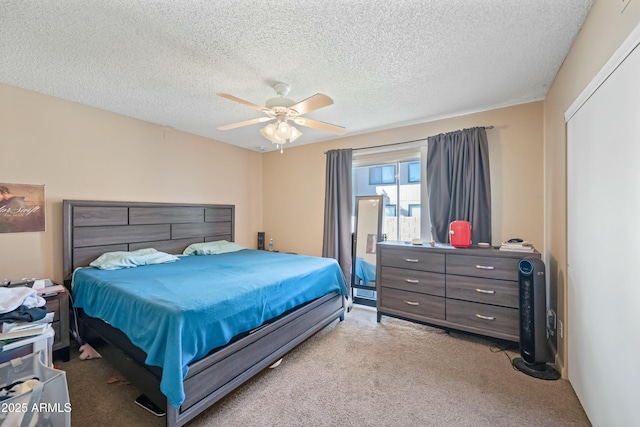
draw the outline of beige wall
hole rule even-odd
[[[542,249],[543,243],[543,105],[541,101],[526,104],[378,132],[337,139],[326,142],[308,145],[286,147],[283,154],[276,152],[265,153],[263,162],[264,230],[268,239],[273,237],[276,249],[312,255],[320,255],[322,250],[324,195],[325,158],[324,151],[337,148],[356,148],[418,139],[463,128],[494,125],[494,129],[487,131],[489,145],[491,176],[493,245],[512,237],[521,237],[530,241],[538,248]]]
[[[141,201],[236,204],[236,241],[244,246],[255,247],[255,235],[262,227],[262,204],[261,193],[262,159],[259,153],[133,119],[9,86],[0,84],[0,182],[45,185],[46,233],[0,233],[0,278],[49,277],[62,280],[62,199]]]
[[[564,113],[580,93],[640,21],[640,1],[632,0],[621,14],[621,2],[606,0],[596,0],[576,40],[555,79],[544,101],[545,222],[545,260],[549,269],[550,286],[552,297],[557,299],[558,319],[564,323],[565,334],[558,344],[557,363],[562,367],[564,377],[572,367],[566,365],[568,350],[566,336],[571,333],[571,325],[566,322],[568,309],[566,301],[567,280],[566,273],[567,258],[566,153],[566,132]]]
[[[339,139],[323,143],[287,148],[284,153],[274,152],[264,155],[200,137],[5,85],[0,85],[0,138],[3,142],[0,159],[0,182],[35,184],[44,184],[46,195],[46,233],[0,234],[0,276],[12,278],[27,277],[50,277],[61,280],[62,199],[85,199],[236,204],[236,240],[243,245],[254,248],[256,231],[263,230],[275,241],[276,249],[315,255],[321,254],[324,195],[325,150],[341,147],[361,147],[415,139],[472,126],[493,125],[494,129],[488,131],[492,177],[494,244],[513,236],[522,236],[542,248],[542,102],[537,102],[381,132]],[[518,180],[504,178],[519,175]]]

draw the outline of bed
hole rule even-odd
[[[186,256],[170,263],[110,271],[83,268],[103,253],[151,248],[171,254],[181,254],[188,245],[219,241],[234,242],[234,206],[132,202],[70,201],[63,201],[64,219],[64,251],[63,256],[65,283],[70,289],[73,277],[75,294],[83,308],[77,309],[80,334],[150,399],[166,412],[166,423],[170,426],[182,426],[256,374],[271,365],[300,343],[336,319],[344,320],[346,285],[337,265],[333,260],[244,249],[216,255]],[[156,293],[160,290],[169,294],[155,295],[154,301],[171,301],[168,312],[194,298],[204,307],[211,302],[201,296],[223,299],[225,292],[245,292],[243,300],[259,302],[241,309],[242,315],[229,323],[218,325],[196,320],[193,309],[183,310],[173,322],[159,315],[160,322],[155,322],[159,337],[170,341],[140,339],[153,334],[135,333],[136,321],[149,324],[149,320],[131,313],[152,312],[158,308],[145,300],[145,292]],[[216,292],[201,292],[200,288],[211,289],[205,284],[212,277],[216,277]],[[275,270],[288,273],[263,273],[264,264],[283,267]],[[196,299],[187,289],[202,293]],[[256,285],[273,286],[269,292]],[[203,332],[192,325],[205,325]],[[194,335],[183,338],[186,330]],[[108,299],[116,291],[115,301]],[[271,299],[261,300],[267,293]],[[234,302],[226,307],[240,306]],[[181,341],[180,347],[171,344]]]

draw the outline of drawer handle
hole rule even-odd
[[[419,284],[419,280],[413,279],[405,279],[405,282],[413,284]]]
[[[407,259],[409,258],[405,259],[406,262],[417,263],[420,261],[417,259]]]
[[[409,305],[414,306],[419,306],[419,302],[407,301],[406,299],[404,302]]]
[[[476,314],[476,318],[477,317],[484,320],[489,320],[491,321],[495,320],[495,317],[486,316],[478,314]]]
[[[476,292],[486,294],[495,294],[495,291],[493,290],[488,290],[477,288],[476,287]]]
[[[477,270],[478,269],[487,270],[493,270],[496,268],[493,266],[488,266],[480,265],[476,265]]]

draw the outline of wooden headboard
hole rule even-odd
[[[103,253],[113,251],[130,251],[151,247],[163,252],[179,255],[189,244],[220,240],[234,241],[234,205],[159,203],[69,200],[63,200],[63,270],[65,285],[70,282],[73,271],[78,267],[86,266]]]

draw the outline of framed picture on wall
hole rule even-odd
[[[45,231],[45,206],[44,185],[37,185],[4,183],[0,182],[0,233],[33,232],[40,232]]]

